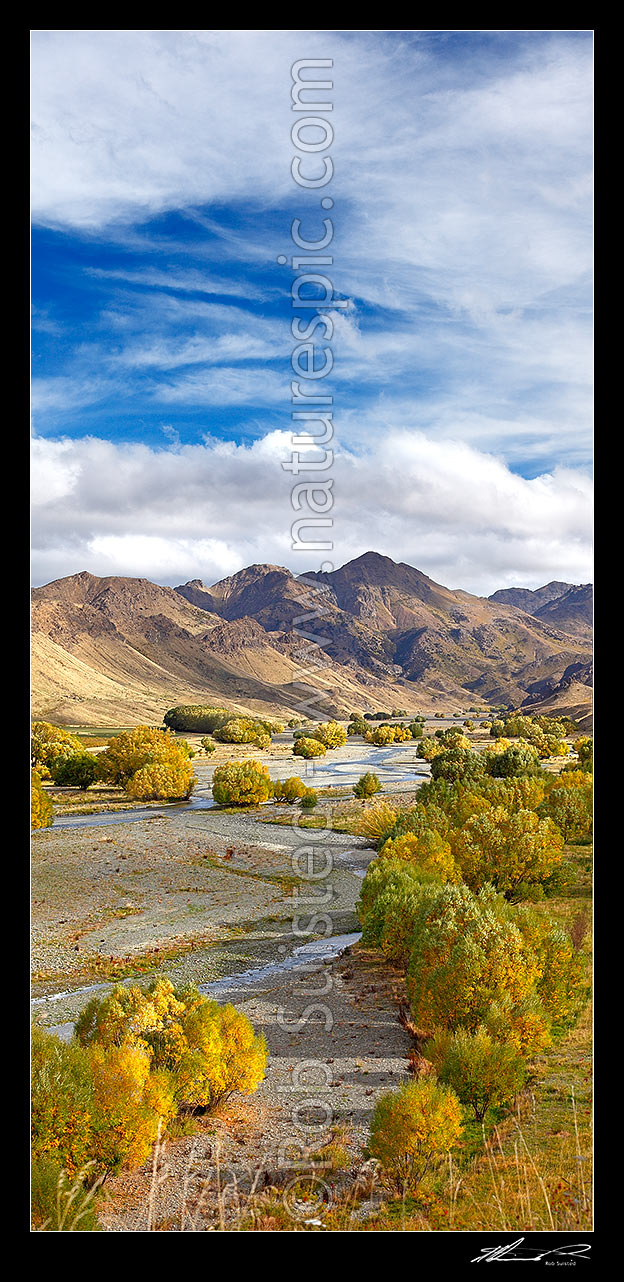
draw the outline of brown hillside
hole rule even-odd
[[[571,664],[588,663],[592,656],[584,634],[574,635],[514,607],[441,586],[416,569],[369,552],[336,571],[298,579],[284,567],[256,564],[209,587],[196,579],[173,590],[144,580],[116,577],[98,578],[84,571],[33,591],[33,707],[35,714],[70,723],[128,724],[137,720],[157,721],[170,704],[182,702],[225,702],[234,709],[262,709],[292,715],[310,694],[303,686],[318,687],[328,695],[315,712],[325,716],[400,706],[412,711],[450,705],[460,709],[474,700],[517,705],[547,683],[552,690]],[[573,617],[575,602],[569,597],[566,616]]]

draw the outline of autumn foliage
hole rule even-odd
[[[107,1173],[144,1164],[159,1133],[163,1135],[182,1104],[203,1110],[212,1109],[235,1091],[251,1095],[265,1075],[266,1049],[263,1035],[257,1035],[247,1018],[230,1005],[220,1006],[191,987],[176,991],[168,980],[158,979],[147,988],[118,986],[109,995],[92,999],[78,1019],[75,1037],[68,1045],[35,1025],[32,1035],[32,1136],[33,1186],[38,1190],[35,1223],[51,1208],[54,1217],[55,1190],[60,1177],[91,1183]]]
[[[308,759],[324,756],[327,750],[325,745],[316,738],[312,737],[310,733],[296,739],[293,746],[293,754]]]
[[[231,762],[218,767],[213,774],[212,789],[214,800],[221,805],[258,805],[268,800],[273,794],[273,786],[267,766],[255,761]]]
[[[43,789],[39,772],[31,769],[31,830],[51,826],[53,819],[53,804]]]
[[[40,778],[47,779],[51,778],[53,765],[63,758],[72,756],[83,751],[83,746],[80,740],[62,727],[58,727],[44,721],[34,721],[31,728],[31,766],[36,768]]]
[[[398,1192],[415,1192],[435,1161],[448,1152],[463,1133],[461,1104],[453,1090],[427,1078],[408,1083],[395,1092],[382,1095],[377,1101],[372,1119],[369,1149],[371,1156],[377,1159]]]
[[[99,763],[102,776],[110,782],[124,787],[129,796],[138,800],[157,799],[177,799],[190,796],[195,783],[188,744],[183,740],[176,739],[169,730],[154,729],[147,726],[138,726],[134,730],[123,732],[111,739],[107,748],[100,756]]]

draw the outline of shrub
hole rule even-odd
[[[144,1043],[127,1039],[120,1043],[82,1045],[75,1041],[67,1044],[35,1027],[32,1038],[32,1151],[34,1160],[47,1156],[56,1158],[71,1180],[91,1162],[93,1175],[145,1162],[158,1131],[159,1120],[166,1124],[175,1111],[171,1086],[166,1076],[150,1071],[151,1053]]]
[[[214,800],[221,805],[259,805],[268,800],[273,794],[273,786],[267,766],[255,761],[231,762],[216,768],[213,775],[212,788]]]
[[[439,877],[441,881],[460,881],[461,877],[453,856],[448,841],[444,840],[436,830],[425,828],[419,833],[408,832],[385,841],[379,852],[381,858],[389,858],[409,861],[421,870]]]
[[[451,1149],[462,1132],[460,1103],[453,1091],[428,1079],[423,1079],[407,1083],[396,1092],[384,1094],[377,1100],[371,1124],[369,1150],[400,1191],[415,1191],[436,1159]]]
[[[365,809],[358,818],[354,826],[356,834],[375,840],[385,840],[390,834],[397,820],[397,812],[387,801],[380,801]]]
[[[484,766],[482,757],[463,747],[450,747],[434,756],[431,765],[431,774],[433,779],[441,778],[451,783],[461,780],[465,782],[479,778],[483,774]]]
[[[157,764],[178,767],[188,763],[190,750],[188,744],[183,740],[176,740],[169,730],[164,731],[143,725],[122,733],[112,738],[107,748],[100,756],[99,763],[102,775],[113,783],[126,787],[133,775],[145,766]]]
[[[235,743],[251,743],[262,749],[268,748],[272,738],[266,727],[266,723],[254,718],[233,718],[214,731],[214,738],[220,742]]]
[[[368,733],[368,727],[363,718],[359,720],[354,720],[349,723],[347,727],[347,736],[359,735],[363,737]]]
[[[540,769],[537,758],[537,749],[529,743],[511,745],[502,752],[487,752],[482,754],[487,772],[493,777],[527,776],[538,773]]]
[[[378,776],[372,772],[367,772],[361,776],[353,787],[353,792],[356,797],[360,799],[365,799],[381,791],[381,785]]]
[[[51,772],[54,783],[60,786],[67,786],[86,791],[95,781],[99,776],[99,769],[97,757],[93,754],[81,752],[70,756],[58,757],[51,767]]]
[[[448,749],[453,748],[458,749],[471,750],[471,744],[470,739],[465,735],[460,727],[454,726],[445,729],[436,731],[435,736],[442,739],[444,747]]]
[[[92,1045],[89,1052],[94,1084],[95,1104],[93,1119],[94,1151],[98,1164],[107,1171],[116,1172],[126,1165],[132,1167],[142,1165],[148,1157],[161,1125],[164,1130],[177,1111],[172,1084],[167,1075],[152,1071],[150,1050],[126,1040],[119,1046]]]
[[[74,755],[83,751],[83,746],[78,738],[72,735],[66,730],[43,721],[37,721],[32,724],[31,733],[31,765],[37,769],[40,777],[44,779],[50,778],[53,764],[61,758]]]
[[[415,926],[423,897],[433,895],[439,883],[433,879],[409,881],[405,878],[402,884],[396,882],[388,887],[378,896],[368,917],[362,936],[364,942],[379,947],[390,962],[405,969],[409,960]]]
[[[579,758],[580,768],[584,771],[591,773],[593,769],[593,739],[587,735],[578,739],[574,745],[575,750]]]
[[[532,990],[539,973],[537,961],[525,943],[518,927],[504,915],[490,886],[474,896],[466,886],[446,884],[439,889],[433,901],[423,900],[418,910],[407,977],[407,989],[415,1022],[425,1030],[439,1026],[453,1029],[463,1026],[471,1030],[478,1026],[493,1001],[507,993],[513,1003],[518,1003]]]
[[[580,950],[587,934],[591,923],[591,916],[587,907],[585,905],[569,924],[568,929],[573,947],[576,952]]]
[[[316,792],[313,788],[306,788],[306,789],[301,799],[301,807],[306,810],[313,809],[318,803],[318,796]]]
[[[417,757],[431,762],[435,757],[444,751],[443,746],[439,739],[431,736],[422,738],[416,751]]]
[[[233,713],[224,708],[200,705],[180,705],[166,711],[163,719],[165,726],[173,730],[201,733],[211,733],[222,726],[233,717]]]
[[[357,907],[362,927],[362,939],[366,945],[380,947],[386,956],[394,963],[407,966],[419,903],[422,897],[434,895],[439,887],[439,880],[430,874],[424,873],[413,865],[400,860],[379,858],[372,861],[367,870]]]
[[[176,1102],[210,1109],[236,1091],[250,1095],[263,1078],[266,1065],[266,1045],[263,1035],[256,1035],[248,1019],[231,1005],[221,1006],[213,1000],[202,996],[192,985],[177,991],[168,980],[154,980],[147,990],[119,986],[106,997],[92,999],[77,1022],[77,1033],[83,1043],[93,1046],[138,1049],[149,1054],[152,1071],[158,1082],[167,1083]]]
[[[344,746],[347,740],[347,732],[343,726],[337,721],[331,721],[324,723],[319,723],[312,729],[307,732],[308,737],[317,740],[328,749],[334,749],[338,747]]]
[[[479,784],[479,793],[494,806],[501,805],[510,812],[522,809],[536,810],[544,798],[548,776],[541,770],[538,775],[522,776],[515,776],[504,778],[494,778],[487,775]]]
[[[489,1108],[508,1101],[520,1090],[525,1078],[525,1069],[522,1059],[513,1047],[493,1040],[484,1027],[479,1027],[474,1033],[461,1029],[452,1034],[441,1032],[426,1044],[424,1052],[436,1069],[440,1081],[453,1089],[462,1104],[472,1107],[476,1121],[483,1121]]]
[[[380,746],[386,746],[395,742],[408,742],[412,737],[410,729],[400,724],[397,725],[385,725],[377,727],[375,730],[367,732],[366,737],[367,742]]]
[[[95,1107],[94,1083],[88,1054],[74,1042],[66,1044],[34,1024],[32,1029],[31,1052],[31,1101],[32,1152],[33,1162],[46,1157],[58,1160],[70,1179],[93,1159],[92,1128],[92,1117]]]
[[[317,739],[306,735],[296,739],[293,748],[293,754],[308,759],[322,756],[326,754],[327,748]]]
[[[31,829],[38,829],[53,825],[53,804],[43,789],[38,771],[31,769]]]
[[[574,771],[565,771],[553,780],[538,810],[540,816],[551,819],[557,826],[566,842],[573,839],[583,839],[589,836],[592,830],[592,778],[590,774],[578,769]]]
[[[185,760],[178,764],[156,763],[143,766],[133,774],[126,786],[126,792],[129,798],[143,801],[160,799],[165,800],[181,800],[189,797],[196,781],[190,763]]]
[[[538,951],[538,958],[542,972],[536,986],[539,999],[554,1024],[562,1028],[571,1026],[577,1015],[583,991],[583,960],[568,933],[551,922],[551,926]]]
[[[454,857],[467,884],[475,891],[488,882],[509,897],[518,893],[521,886],[545,886],[562,862],[563,839],[550,818],[540,819],[534,811],[522,809],[510,814],[503,806],[496,806],[469,818],[461,830],[452,836],[451,843]]]
[[[422,881],[421,877],[415,865],[394,859],[383,859],[376,857],[369,864],[362,885],[356,908],[363,930],[368,931],[368,943],[381,943],[381,934],[376,934],[376,927],[368,926],[368,919],[381,895],[388,889],[395,889],[399,891],[421,887]]]
[[[288,777],[285,781],[276,780],[273,786],[273,795],[276,802],[286,802],[290,804],[302,798],[307,791],[306,786],[300,777]]]
[[[31,1165],[31,1226],[34,1231],[102,1231],[97,1216],[96,1196],[99,1190],[100,1175],[97,1183],[90,1182],[91,1166],[85,1167],[70,1181],[59,1160],[51,1155],[46,1155],[33,1161]]]
[[[212,754],[216,749],[216,744],[213,739],[208,736],[201,737],[200,743],[206,754]]]
[[[528,993],[520,1002],[515,1003],[507,996],[495,999],[484,1016],[484,1027],[497,1040],[509,1046],[522,1057],[528,1057],[538,1054],[551,1043],[549,1020],[535,991]]]

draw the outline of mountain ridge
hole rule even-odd
[[[221,702],[293,715],[303,696],[296,684],[317,686],[324,696],[317,715],[346,715],[354,708],[402,707],[429,710],[451,700],[461,706],[471,700],[519,705],[541,685],[552,692],[570,665],[585,665],[592,660],[586,625],[587,599],[578,600],[570,589],[538,605],[542,618],[514,605],[442,586],[414,567],[370,551],[336,570],[296,576],[286,567],[257,563],[210,585],[196,578],[172,589],[146,579],[93,575],[86,570],[33,590],[33,709],[71,724],[95,722],[100,715],[115,720],[156,715],[175,702]]]

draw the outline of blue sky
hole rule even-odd
[[[335,564],[373,547],[452,585],[483,593],[512,582],[535,586],[553,577],[583,582],[591,577],[591,270],[592,40],[589,32],[54,32],[33,35],[33,578],[36,583],[86,568],[96,573],[138,574],[172,584],[193,576],[212,581],[257,560],[286,564],[298,572],[314,568],[319,558],[291,552],[289,482],[280,464],[290,453],[291,269],[276,260],[291,251],[291,218],[319,219],[319,193],[301,191],[291,177],[290,67],[295,58],[333,57],[333,284],[348,307],[334,314],[332,392],[335,402]]]

